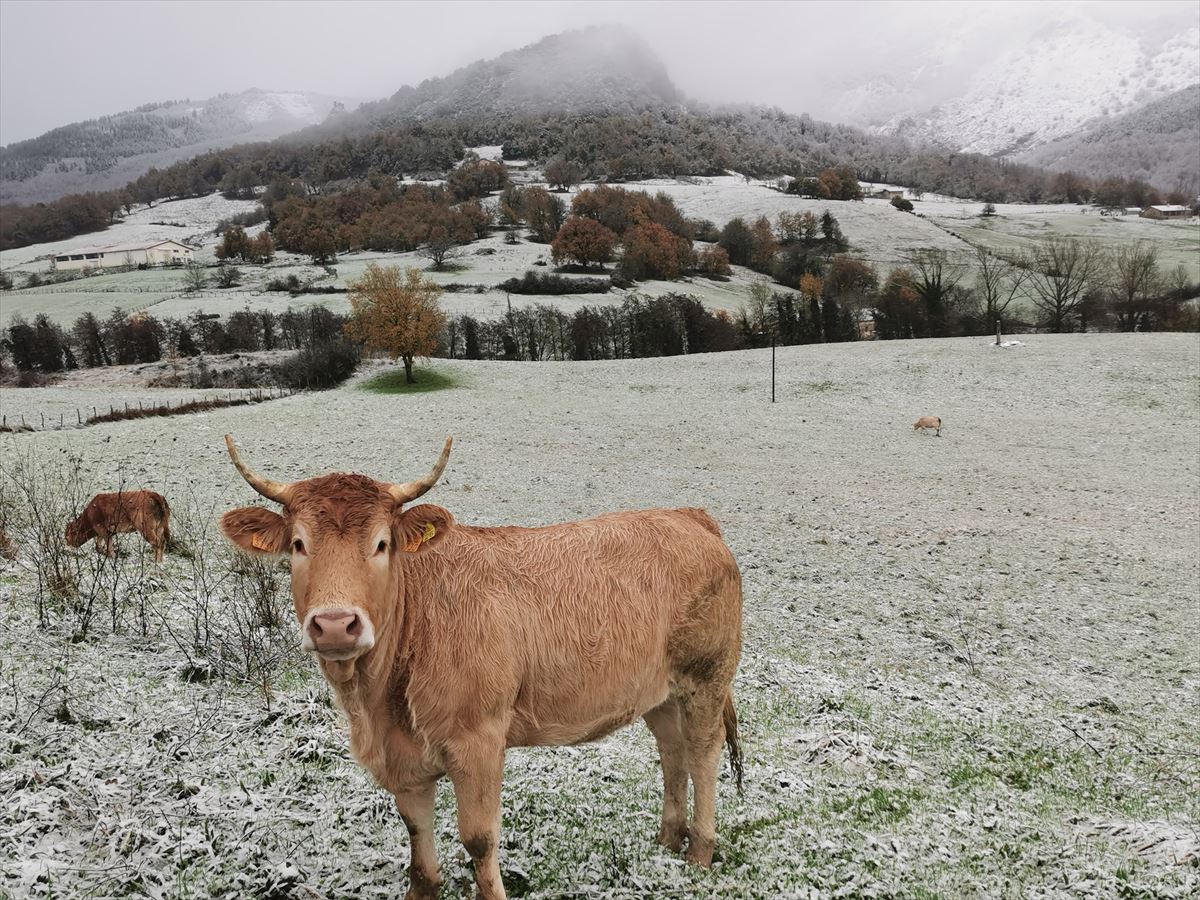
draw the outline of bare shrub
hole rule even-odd
[[[163,626],[187,661],[180,677],[189,681],[221,680],[253,686],[269,708],[277,680],[300,660],[299,645],[287,584],[287,564],[274,559],[252,558],[227,547],[216,529],[217,506],[200,507],[192,496],[191,501],[177,504],[172,533],[187,552],[173,572],[170,607],[159,611]]]

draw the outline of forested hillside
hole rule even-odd
[[[1172,191],[1177,189],[1193,198],[1200,192],[1200,83],[1166,96],[1122,117],[1095,119],[1078,133],[1044,145],[1022,155],[1022,161],[1057,171],[1069,170],[1099,179],[1118,171]]]

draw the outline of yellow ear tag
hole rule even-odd
[[[416,552],[422,543],[430,540],[436,535],[436,528],[431,522],[427,522],[424,526],[422,533],[410,539],[406,544],[404,548],[406,552]]]
[[[251,546],[255,549],[266,552],[270,552],[273,548],[266,538],[260,533],[256,532],[251,536]]]

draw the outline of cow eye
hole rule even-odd
[[[377,546],[375,551],[377,555],[385,553],[388,545],[386,540],[380,540]]]
[[[303,541],[298,538],[293,541],[292,546],[293,551],[298,554],[303,555],[305,554],[305,547]]]

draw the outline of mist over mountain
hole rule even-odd
[[[858,166],[863,177],[875,179],[923,146],[990,155],[1104,176],[1142,176],[1166,190],[1190,183],[1197,166],[1187,146],[1200,114],[1186,87],[1200,81],[1200,28],[1179,28],[1175,19],[1139,30],[1105,20],[1090,8],[1065,14],[986,53],[987,22],[951,23],[918,50],[889,60],[883,74],[855,82],[852,62],[829,104],[839,112],[826,118],[859,125],[827,125],[773,108],[684,104],[684,94],[650,44],[625,26],[595,26],[557,34],[351,109],[327,95],[252,90],[199,102],[161,103],[60,128],[0,149],[0,201],[48,201],[69,194],[117,189],[148,172],[221,148],[291,136],[291,140],[309,144],[425,122],[452,126],[445,139],[469,145],[513,141],[526,151],[568,154],[583,162],[603,151],[626,162],[625,178],[647,171],[687,174],[686,166],[705,159],[706,170],[734,160],[756,171],[778,162]],[[630,115],[649,111],[667,118],[635,139]],[[739,76],[751,102],[774,85],[747,80],[745,70]],[[580,115],[578,138],[566,132],[550,141],[544,137]],[[354,169],[359,163],[340,160],[322,170]],[[929,164],[902,167],[928,180]],[[737,126],[719,124],[729,110],[738,110]],[[966,185],[957,175],[944,180],[948,186]],[[700,131],[709,149],[697,152]],[[1165,107],[1146,106],[1173,96]],[[919,111],[933,97],[939,105]],[[609,117],[601,129],[593,117]]]
[[[7,202],[48,201],[72,193],[117,189],[150,169],[163,167],[207,151],[246,142],[269,140],[323,121],[341,100],[319,94],[251,89],[237,94],[220,95],[203,101],[183,100],[149,104],[130,111],[55,128],[39,137],[0,147],[0,200]]]
[[[389,98],[362,106],[348,118],[378,126],[402,119],[468,118],[486,115],[596,112],[601,113],[627,113],[677,104],[683,99],[660,59],[636,33],[621,26],[598,26],[549,36],[533,44],[464,67],[445,77],[429,79],[415,87],[404,86]]]
[[[891,134],[952,150],[1028,160],[1050,158],[1032,151],[1087,128],[1094,144],[1103,139],[1098,130],[1101,122],[1121,117],[1200,82],[1200,30],[1194,18],[1176,10],[1135,20],[1106,18],[1104,6],[1074,6],[1063,8],[1028,33],[1007,33],[983,10],[969,21],[949,24],[927,45],[889,60],[888,69],[864,80],[843,80],[836,102],[839,119],[864,126],[876,133]],[[1178,177],[1177,167],[1155,164],[1131,173],[1115,156],[1091,155],[1091,174],[1141,174],[1153,170],[1155,183],[1170,188]],[[1065,144],[1055,158],[1064,169],[1072,167]],[[1189,113],[1194,122],[1200,110]]]

